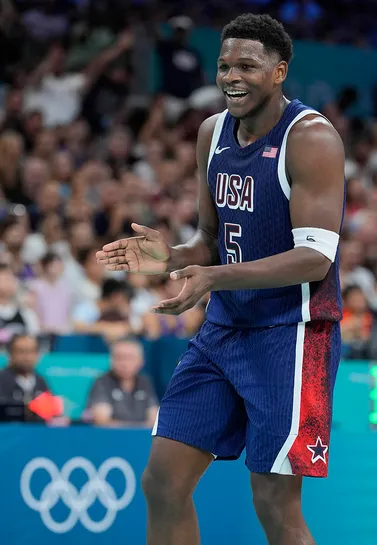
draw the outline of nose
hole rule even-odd
[[[235,67],[231,67],[226,73],[223,77],[224,82],[227,83],[233,83],[241,81],[240,73],[239,72]]]

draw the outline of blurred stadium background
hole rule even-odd
[[[150,447],[150,429],[146,410],[132,420],[92,427],[98,421],[87,398],[95,380],[110,370],[109,343],[131,333],[140,336],[146,358],[142,373],[149,378],[150,406],[158,403],[177,361],[204,318],[205,301],[181,317],[161,318],[148,312],[153,304],[178,289],[167,280],[106,272],[96,264],[95,253],[104,243],[130,234],[132,220],[159,229],[171,245],[186,241],[194,232],[197,219],[196,136],[199,125],[208,116],[225,107],[214,84],[220,27],[242,12],[268,13],[280,19],[294,38],[295,54],[285,88],[288,98],[298,98],[323,112],[340,132],[346,148],[347,202],[341,249],[341,279],[344,296],[343,355],[336,392],[330,477],[325,483],[313,480],[306,482],[305,511],[319,545],[375,545],[377,541],[377,365],[377,285],[377,3],[372,0],[205,0],[128,0],[0,0],[0,290],[0,367],[13,364],[5,348],[13,334],[25,332],[38,338],[41,351],[35,360],[37,374],[44,378],[50,391],[63,400],[64,414],[43,423],[24,411],[12,413],[12,405],[26,402],[28,386],[16,386],[22,397],[5,395],[5,374],[0,375],[0,407],[1,545],[145,544],[145,508],[139,481]],[[265,541],[253,515],[247,475],[242,460],[232,464],[214,463],[196,493],[204,545],[232,543],[262,545]]]

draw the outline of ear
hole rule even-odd
[[[283,83],[287,76],[288,70],[288,64],[284,61],[280,61],[275,67],[275,85],[279,85]]]

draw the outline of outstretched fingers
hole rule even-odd
[[[119,271],[134,272],[130,270],[132,269],[131,268],[128,263],[123,263],[121,264],[107,264],[105,265],[105,269],[109,271]]]
[[[102,251],[98,251],[96,254],[97,260],[101,262],[107,262],[108,259],[119,258],[123,257],[127,254],[125,249],[123,250],[116,250],[109,252]]]
[[[101,259],[97,259],[99,263],[107,265],[114,264],[124,264],[128,263],[128,259],[123,255],[124,256],[105,257]]]
[[[108,254],[112,254],[108,257],[112,257],[116,255],[124,255],[125,250],[133,243],[146,238],[143,236],[137,236],[135,237],[131,237],[118,240],[107,244],[103,246],[102,250]]]

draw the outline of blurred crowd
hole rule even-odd
[[[192,22],[186,17],[171,19],[172,39],[164,39],[156,34],[155,39],[161,59],[163,93],[155,97],[136,92],[134,88],[140,75],[132,69],[142,46],[136,25],[130,27],[123,18],[117,29],[94,26],[83,41],[71,39],[66,44],[67,24],[47,25],[42,34],[37,14],[55,18],[43,8],[16,13],[10,4],[2,18],[18,28],[2,36],[8,45],[3,52],[8,58],[3,67],[4,92],[0,131],[0,343],[7,343],[13,334],[25,332],[35,335],[55,335],[73,333],[102,335],[109,342],[126,334],[137,333],[153,339],[169,334],[184,337],[194,334],[203,320],[206,301],[179,317],[154,315],[148,311],[157,301],[178,294],[181,285],[166,278],[136,276],[106,272],[96,261],[95,253],[105,242],[132,235],[131,225],[133,221],[159,229],[171,245],[187,241],[194,233],[197,221],[197,192],[195,140],[199,125],[207,116],[221,108],[223,101],[216,88],[205,85],[198,54],[185,45]],[[176,64],[171,58],[179,48],[180,56]],[[24,48],[17,52],[12,46],[12,40]],[[23,34],[21,42],[16,32]]]
[[[48,336],[76,333],[102,336],[108,342],[132,333],[155,339],[166,334],[189,338],[197,331],[204,318],[205,300],[180,317],[155,315],[148,311],[157,301],[175,295],[182,286],[165,278],[108,273],[96,262],[95,253],[105,242],[132,235],[131,222],[138,222],[159,230],[171,245],[183,243],[193,235],[197,222],[198,187],[196,173],[195,145],[198,126],[207,117],[225,107],[220,92],[206,80],[199,52],[190,46],[189,36],[194,23],[218,27],[242,10],[267,11],[283,20],[293,36],[366,45],[376,43],[375,3],[358,1],[356,17],[354,2],[290,1],[265,0],[226,2],[222,0],[179,2],[173,2],[110,0],[71,0],[19,1],[2,0],[0,9],[0,345],[5,345],[15,333]],[[342,323],[345,357],[373,357],[377,350],[374,314],[377,307],[377,125],[374,120],[354,119],[347,114],[356,98],[354,89],[343,89],[337,100],[322,109],[341,134],[346,150],[347,195],[341,254],[341,280],[344,291],[345,315]],[[151,93],[150,73],[154,53],[159,58],[159,93]],[[168,33],[161,34],[160,25],[167,20]]]

